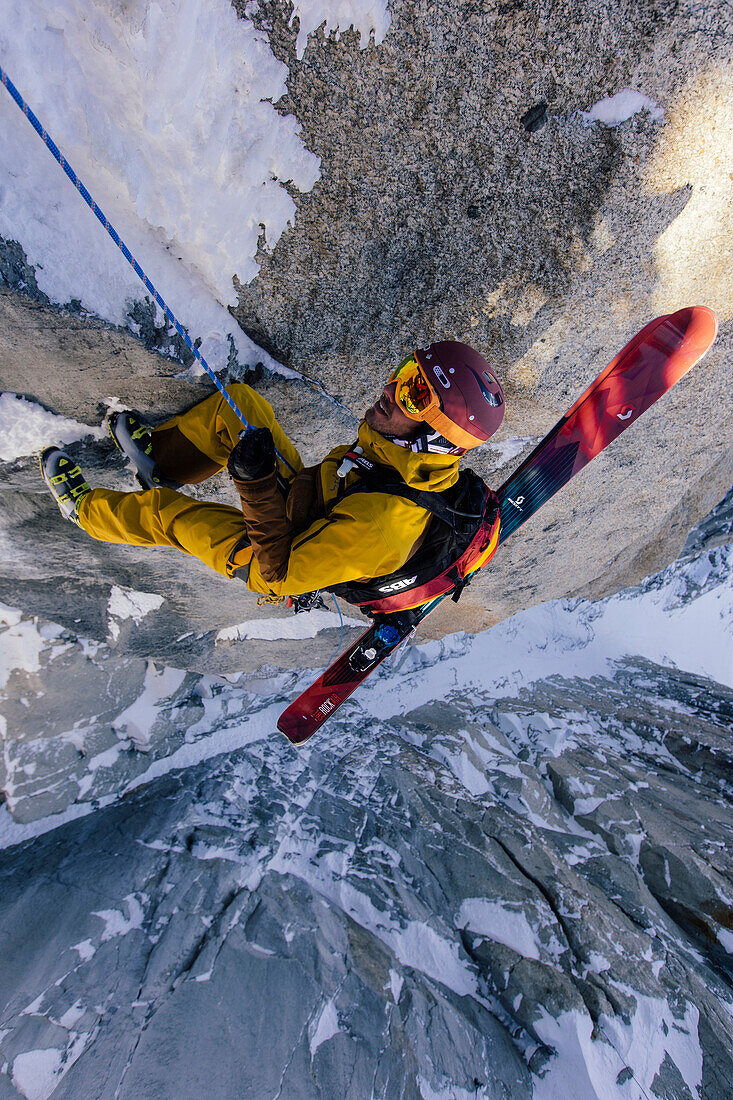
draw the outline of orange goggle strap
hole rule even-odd
[[[395,398],[406,415],[417,422],[424,421],[432,428],[455,446],[467,449],[473,448],[485,442],[483,438],[473,435],[449,419],[441,410],[439,394],[427,378],[419,362],[414,354],[405,360],[390,378],[390,382],[396,382]],[[430,403],[417,416],[410,411],[400,399],[400,393],[403,387],[408,389],[410,380],[416,373],[432,395]],[[407,377],[401,378],[403,374]]]

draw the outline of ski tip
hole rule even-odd
[[[321,723],[314,723],[312,716],[294,712],[292,705],[278,718],[277,728],[294,747],[301,747],[316,731]]]
[[[688,355],[700,358],[712,345],[716,338],[718,330],[718,318],[714,311],[706,306],[690,306],[682,308],[667,316],[666,321],[678,329],[685,345]]]

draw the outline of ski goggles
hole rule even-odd
[[[396,383],[395,399],[407,416],[417,421],[425,420],[428,413],[441,411],[440,399],[437,392],[428,381],[414,354],[410,354],[400,365],[389,378],[389,384]]]
[[[417,358],[417,353],[411,353],[389,377],[389,384],[395,383],[395,400],[408,417],[419,422],[424,422],[455,447],[466,450],[476,446],[483,442],[483,438],[473,435],[445,415],[440,397]]]

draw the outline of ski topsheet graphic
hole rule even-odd
[[[596,379],[500,489],[499,497],[507,499],[501,510],[500,544],[577,473],[632,424],[686,373],[712,345],[717,332],[717,320],[714,313],[705,307],[690,307],[652,321],[634,337]]]
[[[717,318],[707,307],[689,307],[650,322],[624,347],[498,491],[501,519],[499,545],[681,378],[711,346],[717,333]],[[294,745],[303,744],[375,669],[412,633],[418,624],[446,597],[442,596],[414,610],[383,615],[282,713],[277,726]]]

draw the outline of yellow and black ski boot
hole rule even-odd
[[[42,476],[54,497],[63,516],[80,527],[77,508],[86,495],[91,491],[91,487],[84,477],[79,467],[69,455],[57,446],[50,446],[39,453],[39,463]]]
[[[180,484],[163,476],[153,456],[151,428],[143,422],[134,411],[115,411],[108,414],[106,422],[108,429],[118,449],[127,456],[134,470],[136,479],[144,489],[163,487],[179,489]]]

